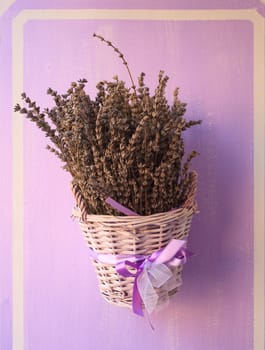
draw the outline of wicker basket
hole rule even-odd
[[[98,254],[106,254],[117,255],[126,254],[133,255],[137,254],[142,255],[150,255],[154,252],[166,246],[171,239],[187,239],[189,232],[192,218],[197,209],[195,198],[197,176],[194,172],[193,181],[193,185],[189,194],[188,198],[183,207],[166,212],[145,216],[121,216],[99,215],[90,215],[84,212],[82,201],[82,195],[74,189],[73,190],[77,203],[77,206],[83,210],[75,209],[73,215],[77,217],[86,242],[89,248]],[[93,260],[102,296],[109,302],[121,306],[126,306],[131,307],[134,278],[132,277],[124,278],[116,272],[115,265],[107,264]],[[169,293],[162,290],[156,290],[160,301],[175,293],[178,289],[177,288]],[[181,276],[182,266],[172,269],[175,278],[181,285]]]

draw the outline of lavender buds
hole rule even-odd
[[[109,196],[121,204],[142,215],[148,215],[159,212],[164,212],[182,205],[187,198],[194,174],[189,168],[191,159],[198,154],[194,151],[186,157],[184,148],[183,131],[193,126],[201,123],[201,121],[186,121],[184,117],[187,105],[179,100],[178,89],[175,90],[172,107],[168,103],[165,94],[168,78],[161,70],[159,74],[157,88],[152,96],[144,80],[145,74],[141,73],[138,79],[138,87],[134,82],[126,60],[119,49],[99,35],[93,35],[113,48],[120,57],[128,72],[132,86],[128,88],[124,82],[115,77],[110,81],[102,81],[97,84],[97,94],[93,100],[85,91],[87,81],[83,79],[73,83],[65,94],[60,95],[49,87],[47,92],[54,99],[54,106],[50,109],[45,109],[41,112],[35,101],[33,101],[23,92],[22,97],[25,107],[16,104],[15,109],[37,125],[51,141],[52,145],[47,146],[48,150],[55,154],[64,164],[64,169],[71,173],[73,183],[82,194],[87,212],[93,214],[101,214],[120,215],[106,203],[105,199]]]

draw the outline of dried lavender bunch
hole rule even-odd
[[[98,35],[93,35],[113,48],[115,52],[119,55],[129,74],[132,86],[128,88],[125,83],[115,76],[112,81],[102,81],[97,84],[97,94],[94,100],[85,91],[87,80],[83,79],[72,83],[66,93],[61,95],[49,88],[47,93],[53,97],[54,107],[40,112],[40,107],[23,92],[22,97],[25,107],[15,105],[15,110],[23,114],[40,128],[50,140],[52,144],[46,147],[64,163],[64,169],[72,175],[72,184],[79,190],[82,195],[86,211],[92,214],[119,214],[104,201],[109,195],[120,203],[142,215],[149,215],[154,213],[167,211],[173,208],[180,207],[187,199],[191,187],[193,174],[190,170],[190,162],[198,153],[194,151],[184,159],[185,155],[183,132],[194,125],[199,125],[201,121],[186,121],[184,117],[186,110],[186,104],[179,101],[178,88],[174,91],[174,97],[172,107],[168,102],[166,96],[166,88],[169,77],[165,75],[163,71],[159,72],[157,86],[153,95],[145,84],[145,73],[140,74],[137,87],[134,82],[126,60],[120,50],[109,41]]]

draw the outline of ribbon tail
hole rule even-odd
[[[137,284],[139,293],[142,300],[145,308],[149,315],[150,314],[154,311],[158,301],[158,296],[156,292],[148,275],[148,273],[146,269],[144,269],[137,280]]]
[[[142,299],[139,292],[138,287],[138,283],[137,285],[139,275],[138,274],[135,278],[133,287],[133,291],[132,306],[133,312],[140,316],[144,316],[142,305]]]

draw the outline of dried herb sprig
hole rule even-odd
[[[130,78],[132,85],[132,87],[135,92],[136,86],[133,79],[132,75],[127,62],[124,57],[124,56],[117,47],[115,47],[110,41],[103,39],[105,38],[95,33],[94,32],[93,36],[99,39],[104,42],[109,46],[113,48],[116,53],[118,54],[126,68]]]
[[[166,96],[166,87],[169,78],[160,70],[158,77],[158,83],[153,96],[144,82],[145,74],[141,73],[138,79],[138,88],[134,83],[126,60],[121,52],[110,42],[98,35],[93,34],[98,38],[114,49],[121,58],[127,69],[132,83],[133,91],[122,81],[116,76],[112,81],[102,81],[97,84],[97,94],[94,100],[85,92],[87,81],[83,79],[72,83],[66,93],[61,95],[49,87],[47,92],[54,100],[54,107],[40,112],[40,107],[23,92],[22,96],[25,106],[15,105],[15,111],[19,112],[36,124],[52,142],[53,146],[46,147],[64,163],[64,169],[71,173],[73,185],[81,191],[85,208],[81,209],[94,214],[120,214],[106,204],[105,200],[108,195],[125,206],[143,215],[167,211],[173,208],[179,207],[186,201],[192,182],[193,172],[189,170],[191,161],[198,153],[193,151],[184,162],[185,152],[182,132],[195,125],[199,125],[201,121],[185,121],[186,104],[179,100],[179,88],[175,89],[172,107],[169,105]]]

